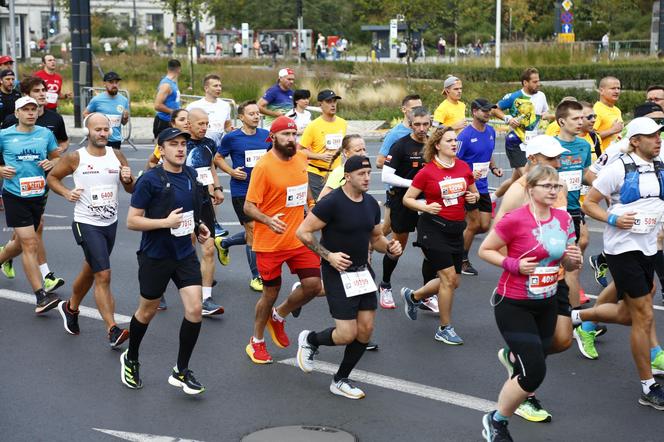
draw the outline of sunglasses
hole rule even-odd
[[[588,120],[595,120],[597,116],[595,115],[597,114],[591,114],[585,117]]]
[[[652,118],[654,122],[658,124],[659,125],[664,125],[664,118]]]

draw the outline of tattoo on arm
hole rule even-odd
[[[321,245],[316,237],[310,232],[308,232],[303,236],[302,241],[304,245],[324,259],[328,260],[327,259],[330,252],[326,248]]]

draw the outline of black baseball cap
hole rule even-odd
[[[342,97],[338,96],[334,91],[327,89],[323,90],[318,93],[317,99],[319,102],[332,99],[342,99]]]
[[[106,73],[103,78],[103,81],[107,81],[122,80],[122,79],[117,73],[113,71],[110,71]]]
[[[664,110],[659,104],[652,102],[646,102],[639,105],[635,108],[634,113],[634,118],[643,117],[654,112],[663,112]]]
[[[371,169],[371,164],[369,158],[364,156],[360,156],[356,155],[351,157],[347,159],[344,165],[344,173],[350,173],[354,171],[362,169],[367,168]]]
[[[473,100],[471,104],[471,110],[475,110],[480,109],[486,111],[496,108],[497,108],[497,105],[484,98],[478,98],[474,100]]]
[[[0,79],[5,77],[8,76],[14,76],[15,78],[15,72],[10,69],[6,69],[1,71],[0,72]]]
[[[184,136],[187,140],[190,139],[190,134],[186,132],[181,131],[180,129],[174,128],[167,128],[159,133],[158,138],[158,145],[163,145],[164,142],[170,140],[179,136]]]

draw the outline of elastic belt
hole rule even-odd
[[[310,166],[319,170],[319,171],[326,172],[330,172],[330,169],[326,168],[324,168],[317,166],[313,164],[309,164],[309,166]]]

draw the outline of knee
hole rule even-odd
[[[442,277],[440,277],[441,288],[448,290],[454,290],[459,287],[459,279],[456,273],[447,274],[443,273]]]
[[[23,253],[27,253],[29,254],[33,253],[37,253],[38,245],[38,240],[36,236],[31,236],[26,238],[25,238],[20,241]]]
[[[334,340],[336,345],[347,345],[353,342],[357,337],[357,329],[353,329],[343,330],[336,329],[336,335]]]
[[[111,273],[110,268],[109,270],[105,270],[95,273],[94,278],[96,284],[99,285],[109,285],[111,280]]]
[[[202,315],[202,304],[201,300],[193,300],[185,304],[184,308],[184,312],[185,316],[189,321],[194,322],[200,322]]]
[[[527,362],[523,371],[527,374],[518,376],[518,384],[527,392],[532,393],[536,391],[542,383],[546,374],[546,365],[543,356]]]
[[[557,333],[554,337],[553,341],[548,352],[550,354],[558,353],[563,352],[570,348],[572,344],[573,340],[569,333]]]
[[[357,336],[358,337],[356,338],[362,342],[368,342],[373,333],[374,329],[374,325],[372,324],[358,324]]]
[[[319,295],[323,290],[322,284],[320,278],[308,278],[302,282],[302,286],[303,294],[307,297],[313,298]]]

